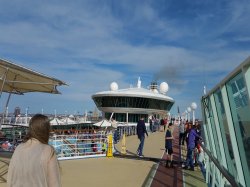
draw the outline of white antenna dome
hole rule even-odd
[[[169,87],[167,83],[166,82],[162,82],[160,85],[160,93],[165,94],[166,94],[167,90],[168,92]]]
[[[118,84],[116,82],[112,82],[110,85],[111,92],[112,91],[114,91],[118,90]]]

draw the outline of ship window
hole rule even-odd
[[[102,96],[104,97],[99,97],[93,98],[94,102],[96,103],[97,107],[113,107],[132,108],[137,108],[150,109],[165,110],[169,111],[171,108],[173,104],[173,102],[167,101],[158,100],[149,98],[133,97],[120,97]]]

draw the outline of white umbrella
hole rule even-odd
[[[75,124],[77,122],[67,117],[65,118],[63,118],[62,121],[66,124]]]
[[[49,124],[54,125],[63,125],[65,123],[63,122],[57,118],[55,118],[49,122],[51,123]]]
[[[93,123],[94,126],[103,127],[111,127],[112,126],[111,122],[107,121],[109,120],[103,119],[105,120],[101,120],[101,121],[94,124]]]

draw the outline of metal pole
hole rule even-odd
[[[2,122],[4,123],[4,117],[6,116],[7,112],[7,110],[9,102],[11,95],[11,93],[9,93],[8,98],[6,102],[5,107],[3,114],[3,118]]]
[[[0,98],[1,98],[3,90],[5,84],[7,72],[8,72],[9,68],[7,68],[6,72],[4,74],[4,79],[3,80],[1,89],[0,94]]]

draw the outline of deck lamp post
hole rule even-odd
[[[191,108],[193,112],[193,126],[195,123],[195,111],[197,108],[197,104],[194,102],[191,103]]]
[[[190,119],[191,107],[189,107],[187,108],[188,116],[188,121],[190,121]]]

